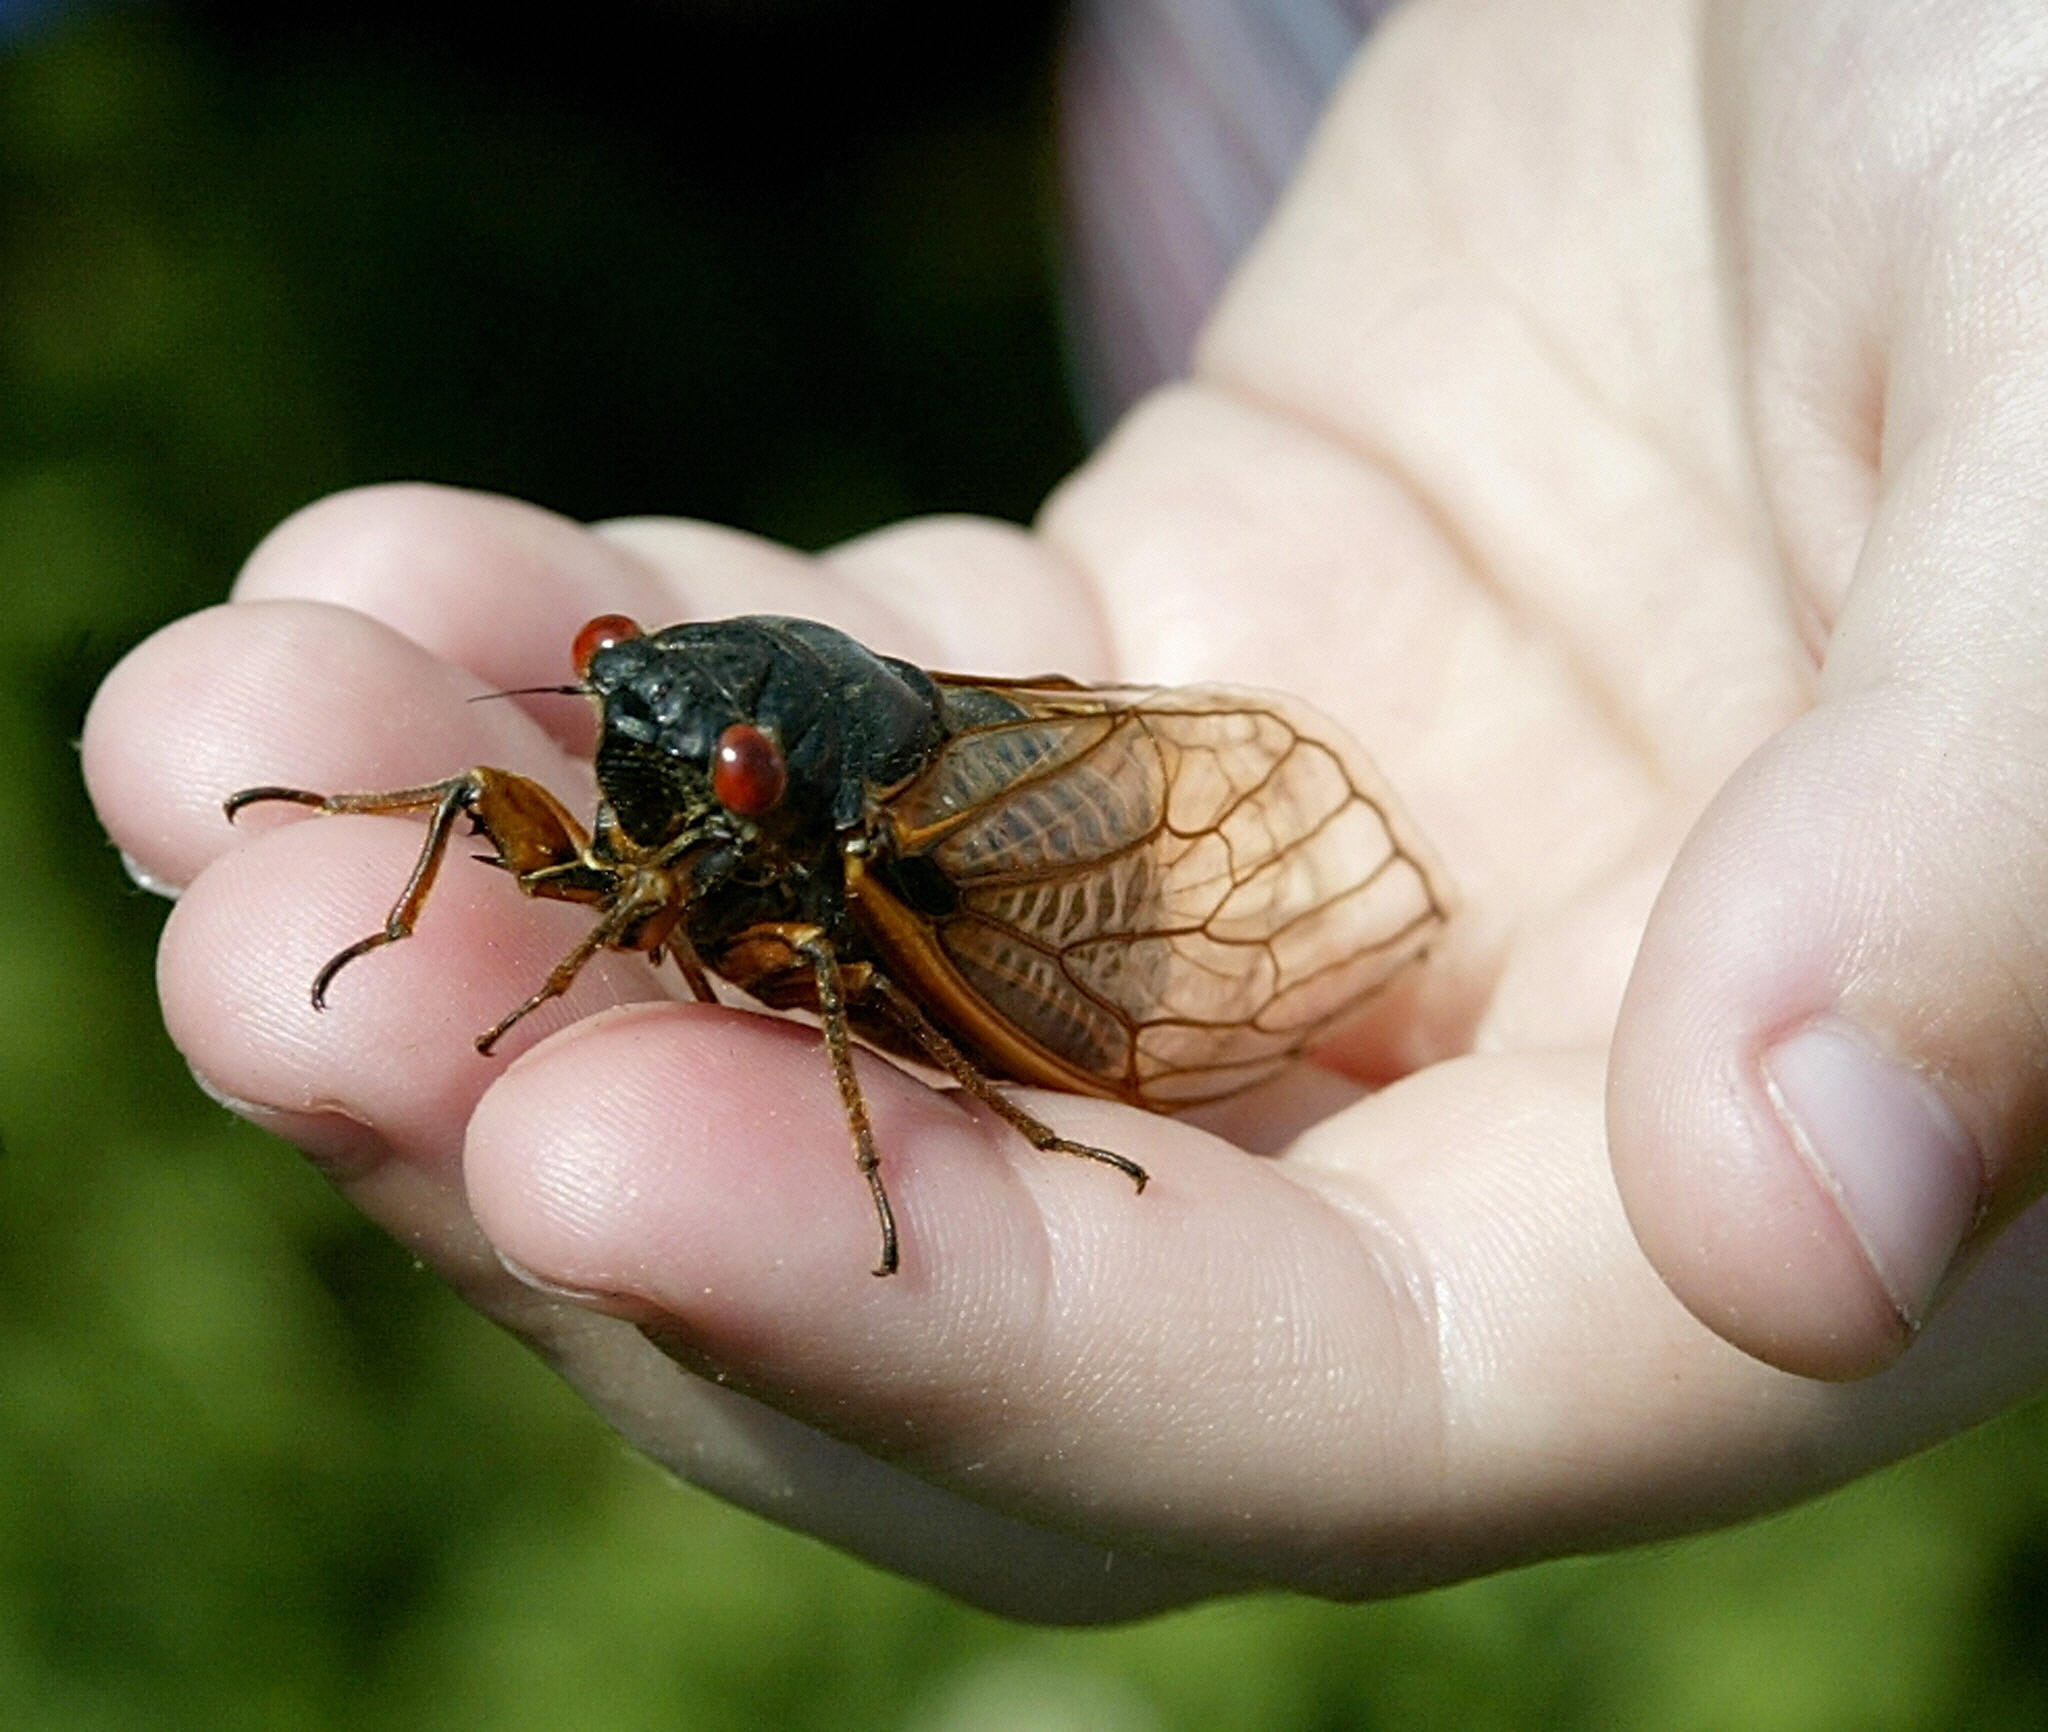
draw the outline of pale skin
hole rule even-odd
[[[86,771],[107,827],[149,882],[181,889],[160,958],[168,1026],[206,1085],[308,1149],[350,1199],[536,1348],[637,1445],[718,1494],[983,1605],[1053,1622],[1117,1618],[1259,1583],[1355,1597],[1723,1522],[1794,1500],[1966,1427],[2039,1389],[2048,1368],[2043,1172],[2048,643],[2048,16],[2019,4],[1642,4],[1642,0],[1412,0],[1355,69],[1291,197],[1217,314],[1190,381],[1143,404],[1025,532],[969,519],[906,523],[812,560],[724,530],[665,520],[582,528],[516,503],[425,488],[370,489],[312,506],[258,548],[228,605],[169,627],[108,679],[85,736]],[[396,788],[488,763],[532,774],[587,813],[590,714],[574,699],[467,702],[478,691],[561,682],[576,626],[603,611],[658,623],[747,612],[804,613],[946,670],[1275,686],[1309,698],[1362,738],[1442,858],[1461,907],[1445,944],[1314,1068],[1193,1124],[1042,1092],[1021,1097],[1060,1133],[1142,1162],[1151,1186],[1028,1146],[993,1117],[870,1055],[859,1065],[905,1243],[900,1275],[872,1277],[874,1220],[815,1031],[689,1002],[635,958],[608,957],[485,1060],[470,1040],[528,993],[589,919],[453,857],[416,936],[354,964],[316,1016],[306,989],[323,960],[379,924],[419,845],[417,824],[265,808],[228,827],[219,801],[247,784]]]

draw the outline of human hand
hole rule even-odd
[[[1211,329],[1194,382],[1151,401],[1051,503],[1034,536],[963,521],[910,524],[812,561],[703,526],[638,522],[589,533],[511,503],[412,488],[340,496],[285,524],[252,559],[232,604],[160,633],[111,676],[87,728],[86,767],[108,828],[151,881],[184,888],[161,957],[167,1020],[206,1084],[308,1148],[355,1201],[550,1359],[634,1442],[720,1494],[982,1603],[1046,1620],[1116,1617],[1250,1583],[1362,1595],[1729,1519],[1787,1501],[1963,1427],[2039,1386],[2047,1348],[2031,1158],[2043,1116],[2030,892],[2041,870],[2040,584],[2026,584],[2037,466],[2042,159],[2026,91],[2048,48],[1989,7],[1862,10],[1412,3],[1342,94],[1308,171]],[[575,627],[608,610],[656,622],[740,612],[806,613],[927,666],[1282,687],[1339,716],[1364,740],[1446,862],[1464,907],[1444,947],[1317,1067],[1193,1125],[1056,1095],[1025,1097],[1058,1130],[1140,1160],[1150,1188],[1050,1155],[876,1059],[861,1065],[907,1247],[902,1275],[872,1279],[872,1220],[816,1036],[745,1012],[675,1002],[638,961],[610,957],[486,1062],[469,1040],[521,998],[588,920],[451,861],[417,935],[345,974],[324,1017],[305,1003],[314,970],[381,919],[418,848],[418,827],[387,819],[219,818],[222,795],[255,782],[373,789],[504,764],[588,807],[588,718],[560,699],[471,705],[475,692],[561,681]],[[1962,1124],[1969,1155],[1855,1225],[1775,1119],[1759,1055],[1816,1017],[1913,1066],[1904,1115]],[[1858,1384],[1811,1382],[1740,1353],[1695,1319],[1799,1372],[1862,1373],[1892,1358],[1981,1201],[1975,1264],[1897,1365]],[[1842,1048],[1831,1034],[1778,1080],[1790,1099]]]

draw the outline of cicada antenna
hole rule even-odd
[[[568,685],[549,685],[488,692],[474,695],[466,701],[477,702],[531,695],[592,696],[591,688],[583,684]]]

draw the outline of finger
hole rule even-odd
[[[1152,1168],[1142,1196],[1116,1171],[1026,1146],[998,1121],[971,1114],[878,1059],[859,1065],[904,1246],[900,1273],[874,1277],[877,1228],[816,1032],[693,1007],[588,1023],[510,1073],[472,1121],[467,1167],[473,1205],[495,1245],[519,1267],[648,1325],[691,1363],[1010,1519],[1073,1533],[1122,1555],[1151,1548],[1154,1520],[1190,1488],[1160,1457],[1180,1441],[1159,1424],[1173,1410],[1208,1404],[1236,1420],[1261,1399],[1210,1325],[1210,1309],[1240,1300],[1259,1330],[1286,1330],[1301,1240],[1344,1237],[1329,1213],[1283,1184],[1277,1199],[1296,1204],[1285,1253],[1261,1257],[1230,1220],[1231,1255],[1203,1228],[1205,1199],[1172,1148],[1260,1170],[1198,1133],[1125,1110],[1035,1098],[1064,1134],[1111,1145]],[[1262,1475],[1248,1475],[1225,1502],[1158,1524],[1170,1539],[1185,1525],[1253,1526]],[[1340,1285],[1334,1304],[1358,1300],[1356,1331],[1402,1331],[1369,1273]],[[959,1574],[970,1534],[935,1532],[914,1571],[930,1580]],[[1170,1314],[1192,1280],[1214,1274],[1219,1287],[1195,1313]],[[1213,1574],[1230,1567],[1186,1539],[1183,1554]],[[1295,1463],[1278,1463],[1273,1478],[1295,1485]]]
[[[662,616],[676,604],[662,573],[579,524],[519,501],[444,487],[406,484],[360,488],[324,498],[285,520],[253,551],[234,587],[237,601],[318,601],[368,614],[449,662],[468,669],[488,688],[503,690],[574,678],[568,651],[579,626],[601,612]]]
[[[237,600],[321,600],[367,613],[500,690],[564,679],[573,633],[599,612],[624,612],[653,629],[683,620],[756,613],[785,613],[831,623],[879,651],[962,671],[1098,673],[1103,659],[1092,602],[1080,577],[1036,539],[1008,525],[965,517],[919,520],[880,531],[817,559],[736,529],[679,519],[625,519],[591,529],[519,501],[444,487],[409,484],[360,488],[325,498],[283,522],[253,553],[235,588]],[[565,711],[541,704],[533,712],[561,733]]]
[[[157,882],[182,887],[210,860],[274,821],[255,811],[231,828],[221,803],[238,789],[266,783],[328,791],[413,785],[438,780],[480,761],[544,776],[565,774],[566,761],[531,719],[513,705],[473,702],[484,688],[470,675],[357,612],[322,605],[275,603],[214,608],[177,622],[132,651],[105,680],[87,717],[82,743],[83,769],[102,822],[125,855]]]
[[[1012,1520],[795,1420],[731,1388],[686,1371],[630,1323],[575,1305],[551,1302],[528,1290],[527,1314],[492,1310],[535,1344],[634,1446],[713,1495],[991,1611],[1043,1623],[1084,1624],[1136,1617],[1245,1585],[1131,1550],[1111,1551],[1047,1528]]]
[[[2048,786],[2048,611],[2041,606],[2048,373],[2035,274],[2014,262],[2006,238],[2040,219],[2048,162],[2032,143],[2000,163],[1998,187],[1926,169],[1974,146],[2012,65],[2010,40],[1991,13],[1960,16],[1947,52],[1929,64],[1920,35],[1880,8],[1844,36],[1808,29],[1797,12],[1762,13],[1723,40],[1746,134],[1769,142],[1732,176],[1745,258],[1760,463],[1799,611],[1824,649],[1817,708],[1770,742],[1717,798],[1684,850],[1648,930],[1617,1037],[1612,1102],[1617,1175],[1646,1247],[1684,1301],[1729,1338],[1779,1364],[1827,1377],[1863,1374],[1899,1355],[1993,1235],[2048,1182],[2048,1034],[2043,1034]],[[1838,149],[1843,111],[1819,90],[1847,45],[1867,74],[1858,112],[1914,114],[1911,151]]]
[[[988,519],[949,515],[902,522],[843,544],[823,557],[832,574],[887,605],[894,617],[918,628],[920,640],[893,646],[877,637],[870,641],[878,649],[936,663],[944,671],[1025,678],[1052,673],[1090,681],[1156,678],[1159,670],[1118,666],[1093,585],[1044,538]]]
[[[535,737],[517,721],[523,712],[572,750],[588,751],[589,707],[557,696],[472,704],[482,694],[571,679],[568,652],[575,631],[595,613],[626,610],[665,624],[779,581],[786,598],[820,613],[846,588],[807,560],[755,538],[695,525],[642,526],[606,537],[517,502],[450,489],[411,485],[359,489],[323,500],[283,523],[252,555],[236,589],[240,602],[331,604],[294,613],[251,606],[209,611],[170,626],[123,659],[98,692],[83,735],[85,773],[110,831],[144,881],[175,890],[232,840],[217,820],[224,795],[262,781],[327,790],[429,783],[479,762],[534,768]],[[381,639],[356,614],[389,628]]]
[[[2010,1360],[1939,1354],[1941,1402],[1911,1379],[1840,1390],[1777,1374],[1722,1344],[1674,1303],[1643,1259],[1614,1200],[1601,1144],[1598,1060],[1470,1060],[1417,1075],[1325,1125],[1286,1162],[1257,1162],[1177,1124],[1094,1103],[1032,1099],[1062,1133],[1115,1147],[1152,1171],[1142,1196],[1095,1166],[1034,1150],[876,1061],[861,1069],[905,1246],[901,1274],[872,1277],[875,1228],[815,1036],[685,1006],[596,1021],[534,1053],[493,1088],[472,1123],[465,1165],[474,1209],[494,1244],[531,1277],[646,1325],[688,1363],[1004,1517],[1207,1569],[1347,1595],[1396,1591],[1537,1555],[1665,1533],[1797,1497],[1982,1412],[2015,1375]],[[943,1581],[965,1568],[964,1538],[936,1531],[906,1569]]]
[[[86,756],[96,798],[116,838],[156,873],[194,885],[166,932],[159,976],[173,1035],[208,1080],[228,1096],[292,1112],[351,1099],[352,1077],[381,1092],[409,1077],[455,1088],[430,1126],[386,1092],[351,1116],[401,1144],[459,1145],[461,1124],[494,1068],[476,1061],[472,1038],[524,997],[589,924],[586,910],[528,901],[502,872],[480,869],[455,839],[411,938],[357,958],[332,984],[329,1016],[314,1013],[310,985],[326,960],[383,925],[427,837],[424,824],[400,817],[319,817],[294,807],[250,807],[231,825],[220,807],[225,796],[252,783],[308,786],[319,792],[429,783],[481,760],[560,783],[572,764],[536,725],[510,706],[472,703],[476,681],[366,615],[319,604],[280,602],[223,607],[179,622],[133,654],[103,690],[88,727]],[[643,963],[609,956],[593,962],[570,997],[535,1014],[525,1039],[642,981],[638,997],[654,991]],[[388,1052],[413,1052],[416,1062],[388,1067]]]
[[[522,1000],[588,925],[578,909],[528,902],[503,875],[451,860],[410,938],[362,956],[332,980],[322,1010],[311,1003],[310,985],[324,962],[378,927],[418,853],[423,826],[388,818],[337,818],[291,823],[248,841],[200,874],[170,914],[160,950],[158,976],[167,1029],[206,1089],[234,1110],[305,1148],[354,1201],[475,1300],[501,1312],[515,1290],[467,1217],[459,1171],[464,1128],[477,1100],[518,1050],[594,1009],[663,994],[652,973],[635,959],[603,955],[585,968],[564,998],[540,1008],[488,1059],[476,1052],[474,1037]]]
[[[2041,982],[2048,977],[2048,858],[2038,817],[2048,806],[2048,717],[2038,703],[2048,619],[2027,597],[2048,517],[2027,479],[2009,491],[1985,485],[2021,435],[1995,414],[1979,425],[1951,424],[1902,466],[1828,649],[1820,707],[1768,744],[1717,799],[1682,853],[1647,933],[1616,1042],[1612,1102],[1617,1174],[1646,1247],[1686,1303],[1731,1339],[1776,1363],[1815,1375],[1857,1375],[1889,1362],[1924,1323],[1962,1263],[2043,1187],[2048,1065]],[[1981,483],[1957,487],[1958,462]]]
[[[908,520],[865,535],[812,558],[727,528],[679,519],[625,519],[600,526],[602,535],[663,573],[694,610],[677,618],[756,613],[796,615],[834,625],[876,651],[953,673],[1023,676],[1053,672],[1076,678],[1115,678],[1092,584],[1040,538],[1007,524],[966,515]]]
[[[2040,1190],[2048,1053],[2042,1025],[2044,855],[2036,815],[2048,806],[2048,734],[2021,716],[1988,713],[1980,697],[1909,673],[1910,651],[1883,673],[1864,660],[1863,596],[1838,631],[1823,705],[1768,746],[1716,801],[1683,852],[1649,926],[1616,1038],[1611,1103],[1617,1177],[1646,1249],[1690,1308],[1743,1348],[1810,1376],[1860,1375],[1892,1360],[1926,1320],[1960,1260]],[[2015,669],[1987,689],[2020,690],[2039,676]]]
[[[891,628],[886,607],[836,581],[818,562],[764,539],[712,525],[672,520],[630,520],[592,529],[519,501],[446,487],[406,484],[357,489],[327,497],[286,520],[253,552],[235,587],[236,600],[318,600],[369,614],[497,691],[573,679],[569,649],[581,624],[600,613],[624,612],[654,629],[684,619],[780,610],[881,633]],[[570,745],[588,748],[587,713],[546,701],[526,706]]]

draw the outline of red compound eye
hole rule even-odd
[[[745,722],[732,724],[721,733],[714,756],[712,783],[714,795],[727,810],[739,817],[758,818],[773,810],[781,801],[787,788],[787,766],[780,747],[765,731]]]
[[[579,676],[587,680],[590,661],[599,651],[642,635],[641,627],[629,617],[617,614],[605,614],[591,619],[577,633],[572,645],[573,664]]]

